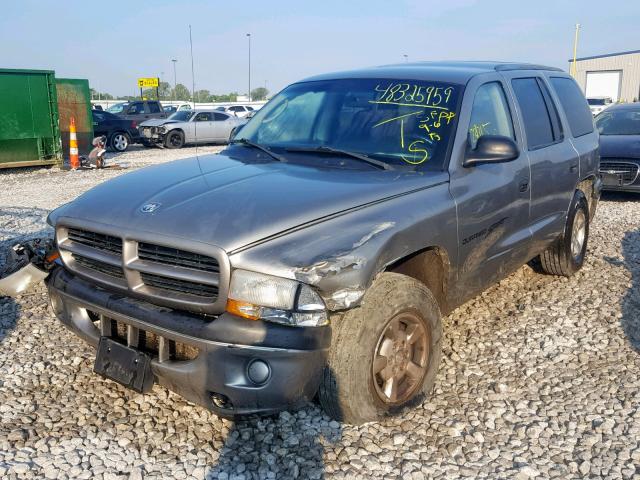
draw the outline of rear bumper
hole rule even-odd
[[[52,273],[47,282],[54,309],[59,320],[88,343],[97,346],[101,337],[100,323],[95,321],[96,314],[163,338],[197,348],[198,356],[189,360],[161,360],[157,355],[152,360],[152,371],[157,382],[193,402],[202,405],[223,417],[256,413],[263,414],[300,406],[313,398],[317,391],[331,338],[330,327],[312,328],[296,328],[259,321],[248,321],[225,313],[214,320],[209,320],[205,317],[146,304],[99,288],[71,274],[61,267]],[[249,378],[249,366],[258,359],[269,366],[267,380],[258,385]],[[222,406],[212,400],[212,393],[229,400]]]

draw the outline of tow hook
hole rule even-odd
[[[52,239],[48,238],[40,238],[17,244],[10,248],[4,268],[0,270],[0,296],[14,297],[26,291],[34,285],[46,279],[50,272],[60,261],[58,252]]]

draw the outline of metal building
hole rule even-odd
[[[585,97],[611,97],[614,101],[631,102],[640,100],[640,50],[629,51],[586,57],[576,58],[576,70],[575,78],[585,93]],[[570,72],[573,60],[569,60]]]

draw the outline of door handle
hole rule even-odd
[[[527,191],[529,187],[529,182],[528,180],[524,180],[519,182],[519,192],[523,193]]]
[[[578,171],[578,165],[576,164],[572,164],[574,165],[571,165],[569,169],[571,173],[574,173]]]

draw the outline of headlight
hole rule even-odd
[[[162,134],[166,133],[166,128],[164,127],[159,127],[158,131],[160,131],[158,132]]]
[[[328,324],[328,317],[324,303],[318,293],[309,286],[293,280],[238,269],[234,271],[232,275],[226,309],[229,313],[253,320],[262,319],[268,321],[295,326],[320,326]]]

